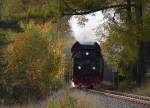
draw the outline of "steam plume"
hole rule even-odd
[[[85,15],[85,18],[89,20],[87,22],[83,22],[86,24],[83,26],[81,26],[78,22],[78,17],[81,17],[79,16],[72,16],[69,21],[70,29],[71,27],[71,32],[75,39],[81,44],[93,44],[94,42],[98,42],[101,38],[101,33],[97,33],[97,30],[100,29],[100,25],[102,25],[103,24],[105,20],[102,18],[104,17],[102,13],[102,12],[99,11],[99,12],[94,13],[94,15],[88,14],[90,15]],[[103,30],[103,27],[102,28]]]

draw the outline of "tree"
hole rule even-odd
[[[104,50],[106,54],[107,53],[109,60],[109,62],[115,66],[119,67],[121,69],[121,73],[122,72],[128,76],[129,74],[132,75],[131,79],[133,79],[133,76],[137,75],[137,81],[139,82],[141,81],[141,77],[143,77],[143,57],[144,57],[142,48],[142,43],[146,41],[149,41],[150,39],[149,35],[144,34],[147,33],[148,33],[147,28],[149,25],[150,24],[146,21],[148,20],[150,16],[147,14],[147,8],[148,6],[147,1],[145,1],[137,0],[136,2],[132,1],[136,4],[136,7],[134,8],[128,7],[127,9],[127,13],[123,11],[116,11],[116,15],[117,13],[120,17],[120,18],[119,22],[114,19],[115,18],[110,18],[108,30],[109,30],[109,36],[104,46],[105,50]],[[138,73],[136,73],[135,68],[138,62],[139,63],[141,64],[137,66],[141,68],[139,70],[138,68]],[[127,2],[132,2],[129,0],[127,0]],[[146,13],[146,14],[141,15],[143,14],[141,13]],[[133,10],[136,9],[136,11]],[[142,9],[143,6],[143,11]]]
[[[122,1],[123,0],[118,1],[118,0],[113,1],[109,0],[82,0],[84,1],[78,0],[42,0],[44,1],[38,0],[26,0],[28,1],[22,0],[6,0],[3,4],[4,9],[3,13],[3,17],[6,18],[15,18],[19,19],[24,18],[49,18],[66,15],[81,15],[90,13],[94,12],[111,8],[119,8],[124,9],[127,7],[127,3],[124,2],[124,0]],[[134,6],[134,4],[131,4],[131,6]]]
[[[10,102],[13,100],[17,102],[27,101],[30,98],[40,99],[43,97],[47,96],[47,95],[51,89],[52,82],[59,78],[60,81],[60,75],[61,77],[64,73],[64,69],[63,65],[64,61],[64,56],[61,50],[62,46],[62,42],[61,41],[57,39],[53,40],[54,26],[51,22],[50,22],[43,25],[38,25],[31,24],[28,28],[27,27],[25,32],[21,33],[13,34],[15,35],[13,41],[8,47],[5,52],[5,65],[4,69],[1,73],[0,84],[0,89],[1,95],[2,95],[0,99],[11,99],[5,102]]]

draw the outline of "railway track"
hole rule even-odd
[[[88,89],[86,90],[85,91],[90,93],[102,95],[110,97],[115,98],[122,100],[133,102],[137,104],[141,104],[149,108],[150,106],[150,97],[137,95],[126,93],[114,91],[106,90],[101,90],[99,91]]]

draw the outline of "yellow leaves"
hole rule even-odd
[[[40,26],[42,28],[40,28],[42,32],[47,33],[52,29],[52,23],[51,22],[49,23],[45,23],[44,25]]]
[[[34,30],[42,33],[45,33],[45,35],[48,35],[48,33],[53,31],[56,25],[51,22],[53,21],[45,22],[47,23],[43,23],[43,21],[38,21],[38,24],[36,21],[33,20],[29,21],[29,23],[23,22],[21,22],[21,24],[22,28],[28,31]]]
[[[27,25],[23,24],[24,28],[28,29],[27,30],[26,32],[15,34],[16,36],[13,43],[9,46],[7,50],[6,57],[8,63],[7,68],[7,72],[9,73],[13,73],[14,77],[16,75],[20,78],[23,72],[25,75],[25,81],[31,82],[38,86],[42,86],[43,89],[47,88],[47,85],[51,86],[50,85],[51,81],[52,81],[56,78],[58,78],[64,74],[64,66],[63,68],[64,60],[64,56],[62,52],[63,43],[61,39],[56,38],[55,40],[51,40],[50,36],[51,37],[53,37],[49,32],[53,31],[54,27],[55,28],[54,24],[51,23],[53,22],[49,22],[42,24],[37,24],[34,22],[32,22],[28,24]],[[15,80],[16,84],[20,80],[16,78]]]

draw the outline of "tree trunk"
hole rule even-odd
[[[137,84],[140,85],[141,85],[142,82],[144,77],[144,61],[143,57],[144,57],[143,47],[142,36],[143,28],[142,13],[142,0],[136,0],[136,18],[137,28],[138,42],[139,46],[140,44],[139,51],[139,59],[137,73]]]
[[[130,21],[131,21],[132,16],[131,13],[131,0],[127,0],[127,20]]]

